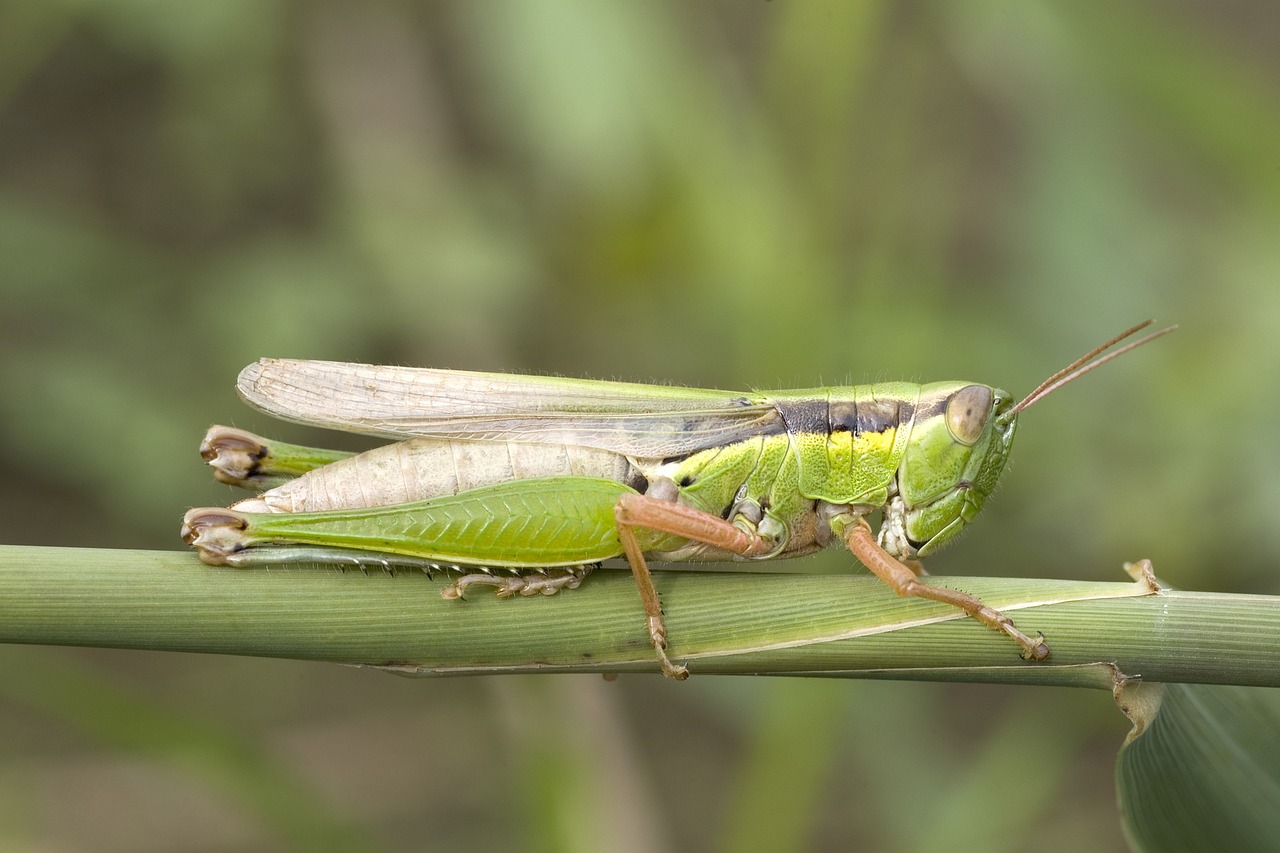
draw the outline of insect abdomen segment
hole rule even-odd
[[[236,506],[238,510],[258,512],[314,512],[395,505],[457,494],[493,484],[543,477],[582,477],[611,480],[636,488],[643,488],[643,478],[624,456],[599,450],[571,446],[512,442],[488,442],[416,438],[385,445],[317,469]]]

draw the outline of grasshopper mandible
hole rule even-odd
[[[1163,329],[1102,355],[1153,322],[1148,320],[1109,340],[1047,379],[1018,403],[1003,390],[972,382],[886,383],[778,392],[749,393],[599,381],[265,358],[241,371],[237,390],[250,405],[287,420],[400,440],[356,455],[268,442],[244,431],[214,426],[201,449],[220,480],[266,491],[226,508],[197,508],[186,513],[181,534],[210,565],[249,566],[292,561],[471,567],[442,592],[456,599],[473,585],[492,585],[500,596],[546,594],[578,586],[586,573],[605,559],[625,557],[637,583],[658,662],[668,677],[687,678],[687,668],[670,660],[660,601],[646,561],[760,560],[804,555],[839,541],[896,593],[948,603],[1014,640],[1026,659],[1044,660],[1050,652],[1042,637],[1023,634],[1009,617],[969,594],[923,582],[918,561],[955,537],[978,514],[1005,466],[1020,413],[1059,387],[1176,327]],[[883,518],[876,533],[867,519],[878,510]]]

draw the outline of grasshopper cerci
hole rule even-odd
[[[1027,636],[1005,615],[971,595],[923,582],[917,562],[956,536],[979,512],[1005,466],[1020,413],[1074,378],[1173,329],[1157,331],[1103,355],[1150,324],[1151,320],[1127,330],[1054,374],[1017,404],[1004,390],[973,382],[887,383],[778,392],[748,393],[586,380],[265,358],[241,371],[237,389],[249,404],[283,419],[401,440],[355,455],[273,443],[234,428],[212,427],[201,450],[221,480],[265,491],[227,508],[197,508],[186,513],[181,534],[210,565],[248,566],[299,560],[467,568],[442,594],[457,599],[474,584],[493,585],[500,596],[546,594],[578,586],[586,573],[605,559],[625,557],[636,579],[657,661],[667,676],[687,678],[687,668],[670,660],[661,607],[646,561],[760,560],[803,555],[839,541],[896,593],[949,603],[1016,642],[1026,659],[1042,660],[1050,654],[1042,636]],[[877,510],[883,520],[874,534],[867,519]]]

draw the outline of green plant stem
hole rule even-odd
[[[506,601],[478,589],[465,601],[446,601],[438,593],[449,580],[412,571],[389,573],[304,566],[248,570],[210,568],[186,552],[139,551],[0,546],[0,642],[203,652],[332,661],[443,675],[512,672],[655,672],[635,585],[627,571],[597,571],[575,592]],[[676,571],[657,572],[675,659],[688,662],[694,674],[792,674],[1111,687],[1117,673],[1153,681],[1280,686],[1280,597],[1172,591],[1144,595],[1141,585],[1016,578],[929,578],[976,594],[1013,615],[1023,630],[1045,632],[1052,652],[1048,662],[1022,662],[1010,641],[941,604],[896,597],[872,577],[862,576]]]

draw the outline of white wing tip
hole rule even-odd
[[[240,396],[251,404],[257,395],[256,390],[263,374],[264,370],[269,368],[276,359],[261,359],[258,361],[250,364],[243,368],[238,375],[236,382],[236,389]]]

